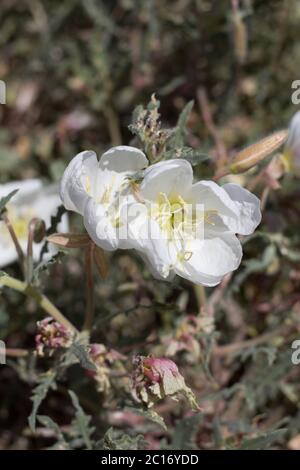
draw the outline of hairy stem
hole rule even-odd
[[[42,294],[32,286],[28,286],[28,284],[5,274],[0,276],[0,286],[4,286],[20,292],[29,297],[34,299],[38,304],[38,305],[58,322],[63,325],[74,333],[78,333],[77,329],[75,328],[73,324],[69,322],[66,318],[45,295]]]
[[[25,259],[23,251],[21,247],[14,229],[6,213],[5,212],[2,216],[2,220],[3,220],[8,230],[18,255],[18,257],[22,272],[24,275],[25,267]]]

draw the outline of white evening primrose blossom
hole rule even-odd
[[[242,255],[242,247],[235,234],[246,235],[252,233],[261,220],[260,206],[258,198],[246,190],[235,184],[226,184],[222,187],[211,181],[203,181],[193,184],[193,171],[190,163],[182,159],[177,159],[160,162],[152,165],[144,171],[141,182],[136,184],[134,175],[147,167],[148,161],[143,152],[133,147],[121,146],[113,148],[102,155],[99,162],[94,152],[86,151],[79,154],[71,161],[64,174],[61,184],[61,198],[66,208],[82,214],[87,231],[94,242],[103,249],[110,250],[129,248],[136,249],[156,278],[170,280],[177,274],[196,283],[211,286],[217,285],[225,275],[239,267]]]
[[[28,226],[30,221],[34,218],[41,218],[49,228],[51,217],[56,214],[57,210],[61,203],[58,193],[58,189],[57,185],[52,185],[45,187],[42,181],[37,179],[30,179],[28,180],[12,182],[0,185],[0,199],[6,196],[14,190],[19,190],[9,202],[6,207],[8,217],[12,225],[23,251],[26,252],[28,235]],[[0,267],[3,267],[17,260],[17,253],[7,228],[4,222],[0,220]],[[39,258],[43,243],[33,243],[33,256],[36,262]],[[68,231],[68,220],[67,215],[63,215],[62,220],[58,227],[59,231]],[[46,257],[57,252],[53,246],[49,246]]]
[[[283,154],[283,159],[288,171],[291,171],[300,174],[300,111],[298,111],[291,120],[289,127],[289,132],[288,137]]]
[[[154,164],[147,169],[139,189],[139,198],[142,202],[130,204],[128,212],[129,236],[135,240],[138,249],[155,277],[171,280],[176,274],[195,283],[210,286],[216,286],[227,273],[231,272],[239,266],[242,256],[242,248],[236,234],[248,235],[252,233],[261,221],[260,202],[256,196],[236,184],[226,184],[221,187],[213,181],[199,181],[193,185],[193,171],[190,163],[182,159],[174,159]]]
[[[128,146],[116,146],[104,153],[99,162],[94,151],[83,151],[73,158],[66,169],[62,179],[60,192],[62,201],[66,209],[74,211],[82,215],[84,219],[84,225],[92,240],[103,249],[111,251],[120,248],[134,248],[126,234],[119,234],[126,228],[120,219],[123,205],[129,200],[133,200],[131,177],[148,165],[148,160],[142,151],[136,148]]]

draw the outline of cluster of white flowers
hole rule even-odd
[[[29,226],[30,221],[34,218],[39,218],[44,220],[47,229],[50,226],[51,216],[56,214],[57,209],[61,203],[58,193],[58,186],[54,184],[47,187],[40,179],[29,179],[22,181],[16,181],[9,183],[0,185],[0,199],[6,196],[15,190],[19,190],[6,206],[9,219],[23,251],[26,252]],[[13,242],[7,229],[4,222],[0,220],[0,268],[8,265],[17,259],[17,253]],[[33,250],[33,256],[35,260],[39,259],[40,253],[44,242],[39,243],[34,243]],[[57,228],[61,231],[68,231],[68,217],[64,215],[61,222]],[[49,245],[48,257],[56,252],[56,248],[52,245]]]
[[[94,151],[84,151],[73,158],[65,171],[61,184],[61,198],[65,207],[82,215],[86,229],[93,241],[104,250],[129,249],[137,250],[154,276],[159,279],[172,280],[176,274],[193,282],[207,286],[215,286],[222,280],[223,276],[237,268],[241,262],[242,248],[236,234],[248,235],[252,233],[261,221],[260,202],[256,196],[236,184],[226,184],[221,187],[213,181],[200,181],[193,184],[193,171],[189,162],[183,159],[171,159],[148,166],[148,161],[144,153],[137,148],[126,146],[119,146],[111,149],[102,155],[99,162]]]

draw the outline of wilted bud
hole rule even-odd
[[[237,154],[234,158],[229,168],[232,173],[238,173],[246,171],[256,165],[262,161],[268,156],[270,155],[281,146],[283,145],[287,138],[288,132],[287,130],[283,130],[275,133],[249,146]]]
[[[73,333],[63,325],[57,322],[51,317],[47,317],[41,321],[37,322],[37,334],[35,338],[36,344],[36,350],[38,355],[44,356],[44,350],[47,349],[50,355],[52,354],[55,349],[62,348],[66,348],[71,345]]]
[[[185,396],[194,410],[200,410],[192,390],[186,386],[184,378],[179,372],[177,365],[172,360],[164,358],[159,358],[139,356],[134,358],[134,365],[135,369],[133,375],[133,394],[136,400],[149,407],[153,406],[158,401],[168,396],[177,401],[177,396],[181,394]]]
[[[46,234],[46,227],[45,222],[41,219],[35,219],[34,223],[33,240],[36,243],[40,243],[44,238]]]
[[[298,111],[293,117],[290,123],[288,137],[286,145],[283,154],[283,160],[287,170],[295,173],[300,175],[300,111]]]
[[[62,233],[56,233],[47,237],[47,241],[63,248],[74,248],[87,247],[91,241],[88,235],[86,234],[82,234]]]
[[[201,354],[201,343],[200,339],[202,334],[211,334],[214,329],[214,320],[212,316],[205,315],[201,316],[189,315],[183,318],[178,325],[174,334],[165,338],[163,341],[166,346],[165,354],[169,357],[173,357],[178,353],[183,353],[185,361],[191,364],[194,364],[198,362]]]

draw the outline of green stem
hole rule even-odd
[[[23,251],[19,242],[17,236],[10,220],[8,217],[6,211],[2,216],[2,220],[3,220],[8,230],[16,250],[17,251],[19,263],[23,274],[25,273],[25,259]]]
[[[63,325],[74,333],[78,333],[77,329],[75,328],[73,324],[69,322],[66,318],[45,295],[42,294],[38,291],[32,286],[28,286],[28,284],[5,274],[0,276],[0,286],[5,286],[20,292],[29,297],[34,299],[38,304],[38,305],[58,322]]]
[[[201,312],[201,308],[202,309],[206,310],[207,306],[207,300],[206,296],[205,287],[202,285],[196,285],[195,283],[194,287],[199,309],[199,313]]]
[[[33,243],[35,227],[39,219],[35,218],[30,221],[28,228],[28,235],[27,252],[25,276],[26,282],[29,284],[31,284],[33,276]]]

